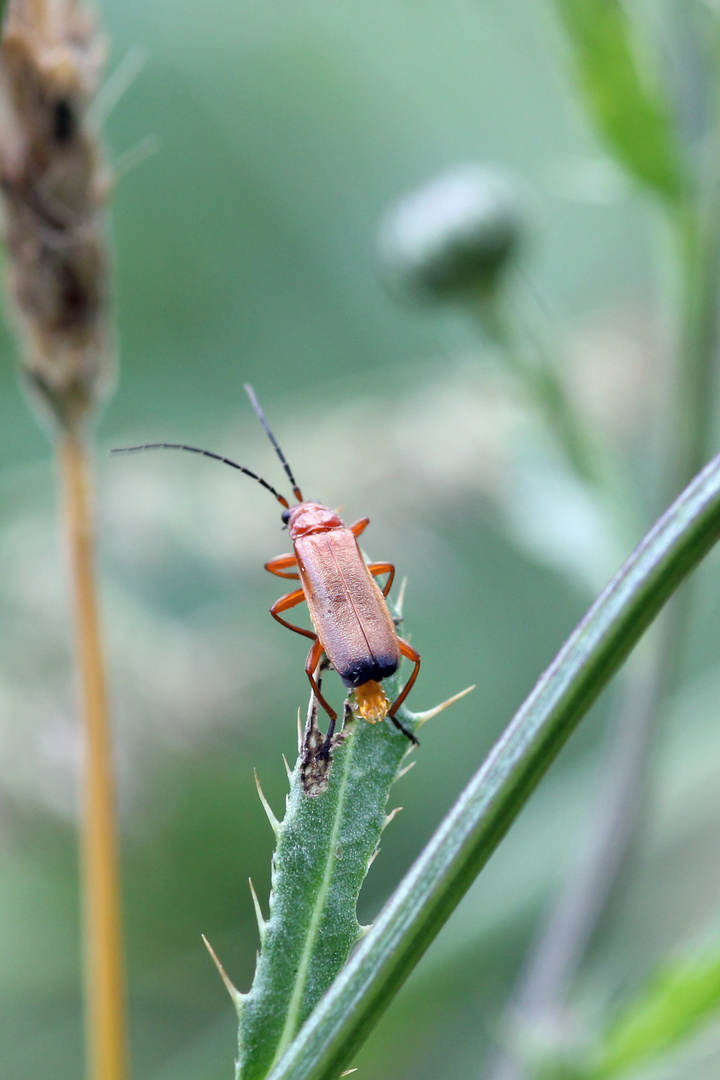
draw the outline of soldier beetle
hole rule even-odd
[[[338,717],[321,692],[316,674],[325,655],[345,686],[354,692],[359,715],[371,723],[388,719],[413,743],[419,742],[396,716],[417,678],[421,657],[409,643],[399,637],[386,601],[396,571],[390,562],[365,564],[356,539],[370,523],[366,517],[347,527],[336,513],[317,501],[305,501],[283,453],[266,420],[251,386],[244,387],[289,479],[297,505],[293,505],[270,484],[248,468],[218,454],[192,446],[164,442],[121,448],[112,453],[129,453],[155,449],[171,449],[192,452],[222,462],[252,478],[272,494],[283,507],[282,518],[292,540],[293,553],[275,557],[265,564],[265,569],[278,577],[299,580],[300,586],[277,600],[269,612],[285,627],[312,640],[305,668],[313,693],[331,720],[322,753],[326,755]],[[380,683],[397,671],[402,655],[413,662],[414,668],[402,691],[390,705]],[[314,630],[308,630],[288,622],[282,615],[305,600]],[[374,578],[386,573],[387,578],[381,590]]]

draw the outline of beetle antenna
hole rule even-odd
[[[253,389],[248,383],[244,386],[252,405],[274,448],[280,460],[292,486],[293,493],[299,502],[303,501],[302,495],[286,459],[277,441],[266,420]]]
[[[249,469],[227,458],[210,451],[187,445],[163,442],[119,448],[115,448],[109,451],[113,454],[143,452],[149,450],[161,449],[180,450],[195,453],[224,463],[254,479],[274,496],[283,507],[289,508],[289,504],[286,498],[280,494],[265,480]]]

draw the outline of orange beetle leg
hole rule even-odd
[[[318,682],[315,678],[315,673],[321,663],[324,651],[322,644],[318,638],[311,648],[306,661],[305,670],[310,682],[314,696],[318,702],[325,710],[330,718],[330,722],[323,747],[316,756],[321,759],[327,757],[332,738],[334,733],[337,714],[330,706],[322,694]]]
[[[395,568],[393,564],[387,563],[372,563],[368,565],[368,569],[373,576],[377,576],[387,572],[388,578],[382,590],[384,596],[387,597],[393,582],[395,574]]]
[[[413,662],[415,666],[413,671],[404,688],[389,710],[388,716],[399,730],[403,732],[415,745],[420,745],[417,739],[396,717],[396,712],[402,704],[409,693],[418,675],[420,664],[420,657],[416,650],[401,638],[398,638],[401,654]]]
[[[318,639],[316,639],[308,655],[305,667],[313,692],[318,701],[325,710],[330,718],[331,722],[330,737],[334,726],[337,714],[330,706],[322,694],[315,678],[315,672],[318,667],[324,651],[322,644]]]
[[[265,564],[264,568],[274,575],[284,578],[291,579],[299,579],[299,573],[288,573],[282,572],[288,568],[297,566],[297,560],[295,554],[288,554],[275,557]]]
[[[295,632],[315,640],[317,635],[312,631],[291,624],[280,616],[280,612],[285,611],[296,606],[305,599],[304,593],[302,589],[298,589],[278,599],[273,605],[270,610],[271,615],[282,625]]]
[[[351,532],[357,537],[361,534],[368,525],[370,520],[368,517],[359,520],[349,527]]]

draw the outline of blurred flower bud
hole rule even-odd
[[[108,389],[112,372],[112,348],[108,314],[108,258],[103,207],[109,186],[97,135],[87,117],[105,53],[93,16],[75,0],[8,0],[0,44],[0,86],[3,98],[0,119],[0,176],[12,317],[21,338],[21,367],[26,383],[64,432],[73,432]]]
[[[466,167],[453,170],[400,200],[387,216],[381,228],[379,248],[391,278],[412,292],[445,298],[459,292],[476,291],[486,293],[494,289],[517,247],[523,229],[517,193],[512,184],[500,174],[484,167]]]

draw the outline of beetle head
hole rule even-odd
[[[299,537],[310,533],[327,531],[342,527],[343,523],[335,512],[317,502],[308,501],[299,503],[283,512],[282,519],[288,526],[291,538],[294,540]]]

